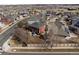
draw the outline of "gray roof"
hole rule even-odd
[[[36,22],[30,25],[30,26],[38,29],[40,27],[45,24],[41,23],[42,22]]]
[[[41,21],[43,20],[42,17],[39,18],[35,16],[31,16],[29,20],[28,21],[28,25],[32,27],[38,28],[43,25],[44,25],[44,22]]]
[[[42,17],[31,16],[29,20],[31,21],[42,20]]]

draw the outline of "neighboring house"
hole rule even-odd
[[[45,25],[43,23],[39,22],[35,22],[33,23],[28,25],[30,30],[33,32],[37,33],[36,34],[45,32]]]
[[[32,17],[31,19],[27,21],[29,28],[28,26],[29,30],[31,30],[33,32],[37,33],[36,34],[45,32],[45,26],[43,22],[41,21],[41,17],[40,19],[36,17]]]
[[[0,22],[0,28],[2,28],[6,25],[4,23]]]
[[[6,25],[10,24],[12,21],[12,20],[6,17],[2,17],[1,19],[2,20],[0,21]]]

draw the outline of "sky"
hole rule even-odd
[[[13,4],[11,5],[20,4],[79,4],[78,0],[0,0],[0,5],[8,5]]]

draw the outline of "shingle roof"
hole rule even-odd
[[[42,23],[40,22],[36,22],[30,25],[31,26],[38,29],[40,27],[45,24]]]
[[[42,21],[43,20],[42,17],[37,17],[33,15],[34,16],[31,16],[28,22],[29,26],[31,26],[37,28],[38,28],[44,24]]]
[[[42,20],[42,17],[31,16],[29,20],[32,21],[38,20]]]

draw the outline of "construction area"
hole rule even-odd
[[[20,20],[20,18],[24,20],[19,21],[16,25],[10,36],[5,42],[2,46],[2,50],[5,52],[10,53],[21,53],[34,52],[32,53],[39,52],[49,52],[47,53],[52,52],[50,53],[57,52],[79,52],[79,7],[77,6],[72,6],[71,8],[71,5],[67,6],[63,6],[61,5],[55,8],[56,7],[51,7],[51,6],[52,5],[47,5],[50,6],[50,8],[48,6],[48,9],[46,4],[46,6],[38,5],[37,6],[33,5],[35,6],[30,6],[29,10],[28,8],[27,11],[28,9],[27,14],[23,9],[23,12],[19,12],[20,15],[19,18],[20,16],[19,20]]]

